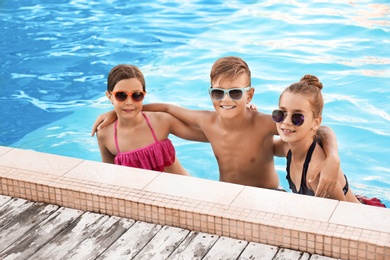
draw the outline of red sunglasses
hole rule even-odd
[[[116,101],[120,102],[124,102],[129,98],[127,97],[131,97],[134,102],[140,102],[144,99],[146,92],[138,91],[129,92],[127,91],[114,91],[110,93],[115,96]]]

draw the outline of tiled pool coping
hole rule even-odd
[[[0,146],[0,194],[20,198],[88,211],[124,217],[163,225],[167,225],[286,248],[342,259],[390,259],[390,210],[382,208],[294,194],[184,176],[136,169],[97,162],[13,148]]]

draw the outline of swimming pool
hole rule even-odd
[[[269,113],[276,107],[281,90],[307,73],[317,75],[324,84],[325,107],[323,124],[331,127],[337,134],[341,164],[355,193],[380,197],[390,208],[390,87],[390,25],[389,16],[390,4],[385,1],[314,1],[310,3],[302,1],[159,1],[56,1],[4,1],[0,4],[2,41],[0,45],[1,65],[0,77],[2,85],[0,92],[1,111],[0,132],[0,145],[15,147],[99,161],[100,155],[95,138],[90,137],[90,128],[96,116],[112,108],[104,95],[106,74],[117,63],[131,63],[140,67],[146,76],[148,94],[144,102],[170,102],[194,109],[214,109],[207,93],[211,65],[219,57],[230,55],[240,56],[247,61],[252,71],[252,84],[256,89],[254,102],[262,112]],[[184,141],[173,137],[179,158],[192,175],[210,179],[218,179],[218,168],[209,144]],[[283,187],[288,188],[285,178],[285,159],[277,158],[276,165]]]

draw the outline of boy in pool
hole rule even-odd
[[[209,93],[216,111],[191,110],[168,104],[149,104],[144,106],[144,110],[151,111],[164,111],[195,128],[200,128],[205,134],[211,145],[217,160],[221,181],[264,188],[277,189],[279,185],[279,179],[274,166],[274,159],[273,138],[278,132],[271,116],[246,108],[253,98],[254,90],[251,86],[251,72],[246,62],[238,57],[224,57],[219,59],[213,64],[210,75],[211,85]],[[328,156],[324,164],[319,166],[322,171],[320,182],[316,195],[324,197],[333,189],[336,183],[334,172],[339,168],[336,139],[332,129],[321,127],[326,139],[323,140],[325,152]],[[98,117],[93,126],[92,133],[116,119],[115,112],[111,111]]]
[[[185,139],[207,142],[207,140],[204,134],[201,130],[193,128],[169,114],[161,112],[142,112],[142,102],[146,94],[146,85],[144,77],[139,68],[133,65],[121,64],[114,67],[110,72],[107,79],[107,88],[106,95],[113,105],[117,116],[117,120],[99,131],[97,137],[103,163],[104,162],[157,171],[161,171],[185,175],[189,175],[177,158],[172,142],[168,139],[168,135],[171,133]]]
[[[280,156],[284,156],[287,158],[286,177],[289,183],[290,189],[295,193],[313,196],[317,189],[319,177],[323,174],[321,172],[313,182],[307,182],[307,176],[313,175],[313,170],[325,160],[326,156],[322,147],[321,139],[317,132],[321,124],[324,102],[321,91],[323,86],[317,77],[312,75],[306,75],[301,78],[300,82],[294,83],[285,89],[280,96],[279,101],[279,109],[272,111],[272,117],[276,124],[280,138],[274,140],[275,151],[275,155]],[[340,168],[337,174],[337,183],[335,189],[329,193],[329,198],[344,201],[374,205],[381,207],[385,207],[379,199],[374,198],[370,199],[366,198],[367,202],[358,199],[349,186],[348,179]]]

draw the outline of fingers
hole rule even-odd
[[[323,184],[322,186],[320,182],[315,193],[315,196],[320,197],[326,198],[328,195],[328,193],[326,187],[325,188]]]
[[[93,137],[98,130],[98,128],[96,123],[96,121],[92,127],[91,136]]]
[[[333,182],[324,184],[324,182],[320,182],[317,187],[317,189],[315,193],[315,196],[320,197],[326,198],[330,198],[331,196],[331,195],[336,187],[337,183]]]
[[[256,105],[252,104],[247,104],[246,107],[251,110],[256,111],[258,110]]]
[[[100,117],[100,115],[95,121],[92,127],[91,136],[93,137],[96,133],[97,131],[101,129],[101,126],[104,122],[104,120],[101,120]]]

